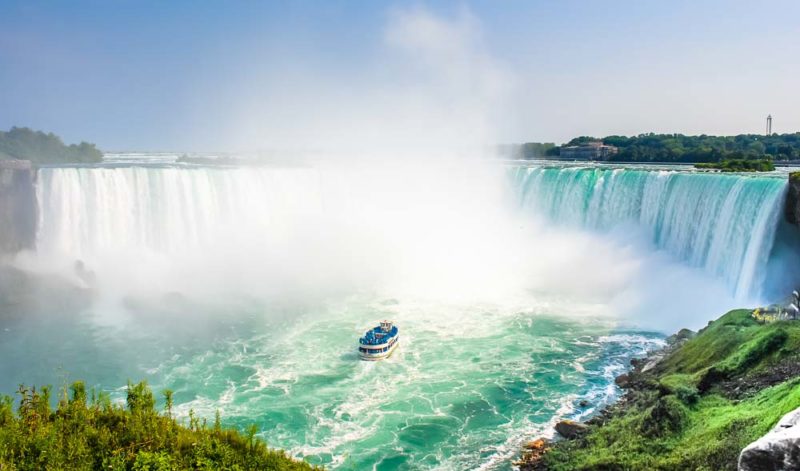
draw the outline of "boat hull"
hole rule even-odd
[[[379,345],[371,346],[370,350],[374,350],[374,352],[366,352],[359,350],[359,356],[361,360],[366,361],[377,361],[385,359],[389,357],[396,349],[399,343],[399,336],[394,339],[394,341],[390,344]],[[386,351],[382,351],[383,347],[388,349]]]

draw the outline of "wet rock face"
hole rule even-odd
[[[7,253],[14,253],[24,249],[33,248],[35,243],[37,213],[34,183],[34,171],[29,161],[11,160],[0,160],[0,254]]]
[[[800,172],[794,172],[790,174],[787,194],[785,203],[784,212],[785,219],[790,223],[796,225],[800,225]]]
[[[800,407],[784,416],[770,432],[743,449],[740,455],[738,465],[739,471],[764,471],[800,469]]]

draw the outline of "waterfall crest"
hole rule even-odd
[[[726,175],[688,172],[574,167],[518,167],[512,173],[523,208],[539,212],[555,223],[606,231],[631,223],[642,228],[656,247],[665,250],[691,266],[701,267],[714,276],[722,278],[738,299],[758,295],[764,280],[764,273],[775,236],[786,184],[785,179],[765,176]]]

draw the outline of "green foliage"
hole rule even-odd
[[[695,168],[702,169],[715,169],[724,172],[751,172],[755,171],[759,172],[776,170],[774,164],[771,159],[755,159],[751,160],[741,159],[735,159],[733,160],[723,160],[719,162],[711,163],[699,163],[695,164]]]
[[[677,373],[692,374],[709,367],[715,363],[724,359],[736,351],[739,346],[747,342],[751,333],[759,328],[759,324],[752,318],[750,310],[735,310],[726,314],[699,332],[697,336],[685,343],[682,347],[666,358],[659,364],[658,371],[663,374],[672,374]]]
[[[682,374],[674,374],[663,377],[659,382],[659,389],[661,393],[665,395],[672,394],[683,403],[689,405],[695,404],[699,399],[699,392],[695,384],[694,377],[690,375]]]
[[[727,371],[732,375],[745,372],[747,370],[752,368],[780,349],[785,344],[788,339],[788,332],[781,326],[771,329],[758,329],[749,341],[743,344],[738,350],[723,361],[719,363],[719,367]]]
[[[0,159],[18,159],[29,160],[39,164],[48,163],[88,163],[102,161],[103,153],[93,144],[85,142],[78,144],[65,145],[59,137],[51,133],[46,133],[39,131],[34,131],[28,128],[12,127],[8,132],[0,131]]]
[[[667,395],[657,399],[654,405],[648,408],[642,415],[642,420],[639,428],[643,435],[647,437],[659,437],[680,431],[685,426],[688,416],[688,411],[682,402],[675,395]]]
[[[794,380],[766,390],[751,398],[737,403],[716,395],[704,396],[695,406],[687,407],[672,396],[657,399],[653,406],[646,408],[634,408],[623,415],[614,418],[604,426],[593,428],[584,441],[561,442],[544,458],[552,470],[622,469],[658,469],[663,470],[682,469],[735,470],[738,455],[742,448],[767,432],[782,415],[800,406],[800,381]]]
[[[12,397],[0,396],[0,470],[77,469],[81,470],[98,469],[150,471],[183,469],[268,470],[308,470],[316,469],[304,462],[295,460],[281,451],[269,449],[256,435],[257,429],[251,426],[246,435],[220,427],[218,417],[213,429],[207,428],[204,422],[192,416],[188,426],[181,425],[169,415],[161,415],[155,411],[153,394],[146,383],[128,384],[127,408],[111,404],[107,395],[92,392],[90,401],[83,382],[76,382],[70,388],[70,396],[64,387],[57,410],[50,411],[49,388],[36,389],[19,386],[20,403],[15,412]]]
[[[127,406],[131,413],[146,413],[154,409],[155,401],[152,392],[144,381],[133,385],[129,380],[127,387],[127,395],[126,400]]]
[[[546,464],[554,470],[639,469],[669,470],[674,469],[735,470],[738,456],[742,448],[770,430],[782,416],[800,406],[800,378],[793,378],[743,398],[731,399],[721,394],[720,382],[736,378],[741,379],[767,370],[780,362],[795,361],[800,350],[800,321],[782,321],[761,325],[752,318],[750,310],[736,310],[728,313],[712,323],[660,362],[651,374],[653,387],[632,391],[632,400],[623,412],[615,415],[602,426],[593,426],[583,440],[561,441],[545,456]]]
[[[679,134],[660,134],[648,133],[630,137],[613,135],[602,138],[583,136],[572,139],[563,146],[581,145],[594,141],[600,141],[619,148],[619,152],[611,156],[610,161],[627,162],[679,162],[684,163],[707,162],[718,162],[722,160],[735,160],[772,159],[776,161],[800,159],[800,133],[764,136],[764,135],[747,134],[734,136],[710,136],[706,135],[690,136]],[[559,147],[553,147],[546,150],[544,155],[558,155]],[[529,143],[522,145],[523,150],[527,144],[545,146],[548,144]]]
[[[165,401],[165,406],[166,412],[168,417],[172,417],[173,399],[173,391],[169,389],[164,389],[163,393]],[[219,418],[219,411],[216,411],[217,419]]]
[[[173,460],[169,454],[162,452],[158,452],[156,453],[143,451],[137,454],[135,461],[132,468],[135,471],[171,471],[174,467]]]

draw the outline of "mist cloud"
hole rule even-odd
[[[261,69],[254,63],[254,73],[236,84],[233,99],[237,104],[229,121],[235,148],[323,150],[365,153],[454,149],[461,151],[479,149],[496,143],[496,133],[515,82],[513,74],[489,53],[478,20],[466,8],[451,17],[439,16],[424,8],[392,10],[387,16],[381,37],[376,37],[375,56],[364,66],[338,74],[331,73],[324,65],[292,57],[292,66]]]

